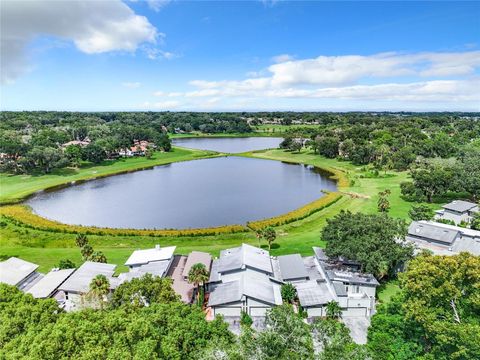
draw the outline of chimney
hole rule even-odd
[[[160,250],[160,246],[161,245],[157,244],[155,245],[155,249],[159,251]]]

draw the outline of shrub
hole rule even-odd
[[[243,311],[241,311],[240,322],[241,326],[243,326],[250,327],[253,323],[253,321],[249,314]]]

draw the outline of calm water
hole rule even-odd
[[[95,180],[56,191],[40,193],[27,202],[37,214],[65,223],[120,228],[190,228],[218,226],[228,224],[243,224],[250,220],[255,220],[279,215],[297,208],[322,196],[321,189],[335,190],[336,184],[325,175],[310,167],[266,160],[243,158],[233,156],[176,163],[147,170]]]
[[[175,139],[171,142],[176,146],[190,148],[194,149],[209,150],[225,153],[236,153],[273,148],[277,148],[283,139],[284,138],[262,137],[249,137],[247,138],[183,138]]]

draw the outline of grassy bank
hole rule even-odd
[[[0,204],[9,204],[18,202],[32,194],[38,191],[73,182],[108,176],[152,167],[154,166],[168,164],[174,162],[184,161],[217,156],[217,152],[188,149],[174,147],[172,151],[167,153],[156,152],[150,159],[143,157],[124,158],[113,161],[105,161],[97,165],[85,165],[79,168],[72,168],[56,169],[51,174],[28,175],[16,175],[0,174]]]

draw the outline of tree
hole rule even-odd
[[[474,213],[470,222],[470,227],[475,230],[480,230],[480,212],[476,212],[478,213]]]
[[[435,164],[426,164],[425,168],[424,166],[411,171],[411,174],[415,188],[419,190],[426,197],[428,202],[432,202],[434,196],[442,196],[449,190],[454,182],[454,174],[456,173],[452,167]]]
[[[54,169],[63,167],[68,164],[68,159],[64,155],[62,151],[57,148],[49,147],[45,147],[39,146],[31,149],[21,160],[21,164],[27,169],[35,171],[35,170],[39,170],[45,173],[50,173]]]
[[[107,259],[103,252],[99,251],[95,251],[89,256],[88,260],[91,261],[101,263],[107,263]]]
[[[66,147],[64,153],[67,158],[72,166],[79,166],[81,162],[82,158],[82,148],[78,145],[71,145]]]
[[[321,238],[327,242],[326,255],[333,258],[341,256],[351,260],[358,261],[361,265],[361,270],[375,275],[378,279],[382,279],[385,274],[394,275],[396,267],[412,257],[413,251],[412,245],[400,239],[405,239],[406,233],[406,225],[404,221],[391,218],[384,214],[377,214],[371,215],[341,211],[335,218],[327,219],[327,224],[322,231]]]
[[[286,283],[288,284],[283,284],[281,287],[281,295],[284,302],[289,303],[293,303],[297,297],[297,293],[296,288],[290,283]]]
[[[100,163],[106,159],[106,153],[104,149],[99,145],[95,143],[90,143],[84,148],[83,149],[82,154],[82,158],[87,161],[89,161],[96,164]]]
[[[82,247],[81,250],[81,254],[84,261],[88,261],[93,253],[94,251],[92,247],[92,246],[87,243],[87,244]]]
[[[313,337],[319,345],[320,350],[316,358],[319,360],[366,360],[370,358],[365,348],[359,345],[355,344],[350,336],[349,329],[341,322],[334,319],[330,319],[318,319],[314,322],[312,327],[313,331]]]
[[[387,189],[382,192],[378,192],[379,198],[377,202],[378,211],[382,213],[386,213],[389,211],[390,207],[390,203],[388,199],[388,198],[391,193],[392,192],[388,189]]]
[[[116,288],[111,300],[111,306],[117,308],[122,306],[141,307],[158,303],[163,303],[178,302],[178,296],[172,288],[172,279],[168,278],[162,278],[157,276],[153,276],[147,273],[140,278],[134,278],[127,282],[125,282]]]
[[[276,239],[276,234],[275,230],[271,227],[266,227],[262,232],[263,236],[267,242],[268,244],[269,252],[271,249],[271,247],[273,243]]]
[[[88,239],[86,235],[84,234],[78,234],[75,239],[75,244],[80,248],[88,244]]]
[[[317,136],[314,141],[314,147],[318,152],[319,154],[324,156],[328,158],[333,158],[337,157],[339,150],[339,142],[338,138],[330,136]]]
[[[155,139],[155,143],[159,149],[160,149],[166,152],[169,152],[171,149],[172,148],[171,141],[167,134],[162,132],[163,133],[158,134],[158,135]]]
[[[75,263],[73,262],[69,259],[61,259],[58,264],[57,267],[60,269],[75,269],[76,267]]]
[[[413,221],[428,220],[432,220],[434,216],[434,212],[429,206],[425,205],[420,205],[418,206],[413,206],[409,211],[409,216]]]
[[[99,274],[94,277],[90,283],[89,287],[89,291],[86,295],[87,299],[90,300],[99,305],[102,310],[107,299],[107,296],[110,291],[110,283],[108,279],[107,279],[105,275]]]
[[[338,319],[341,317],[342,313],[342,309],[339,304],[338,302],[332,300],[326,304],[326,317],[330,319]]]
[[[188,275],[188,281],[196,287],[198,295],[198,304],[203,307],[204,297],[204,285],[209,279],[209,273],[205,265],[201,263],[196,263],[190,268]],[[201,293],[199,287],[200,283],[202,286],[202,291]]]
[[[252,319],[248,313],[244,311],[241,311],[240,318],[240,322],[241,326],[247,327],[251,327],[252,323],[253,325],[253,321]]]

